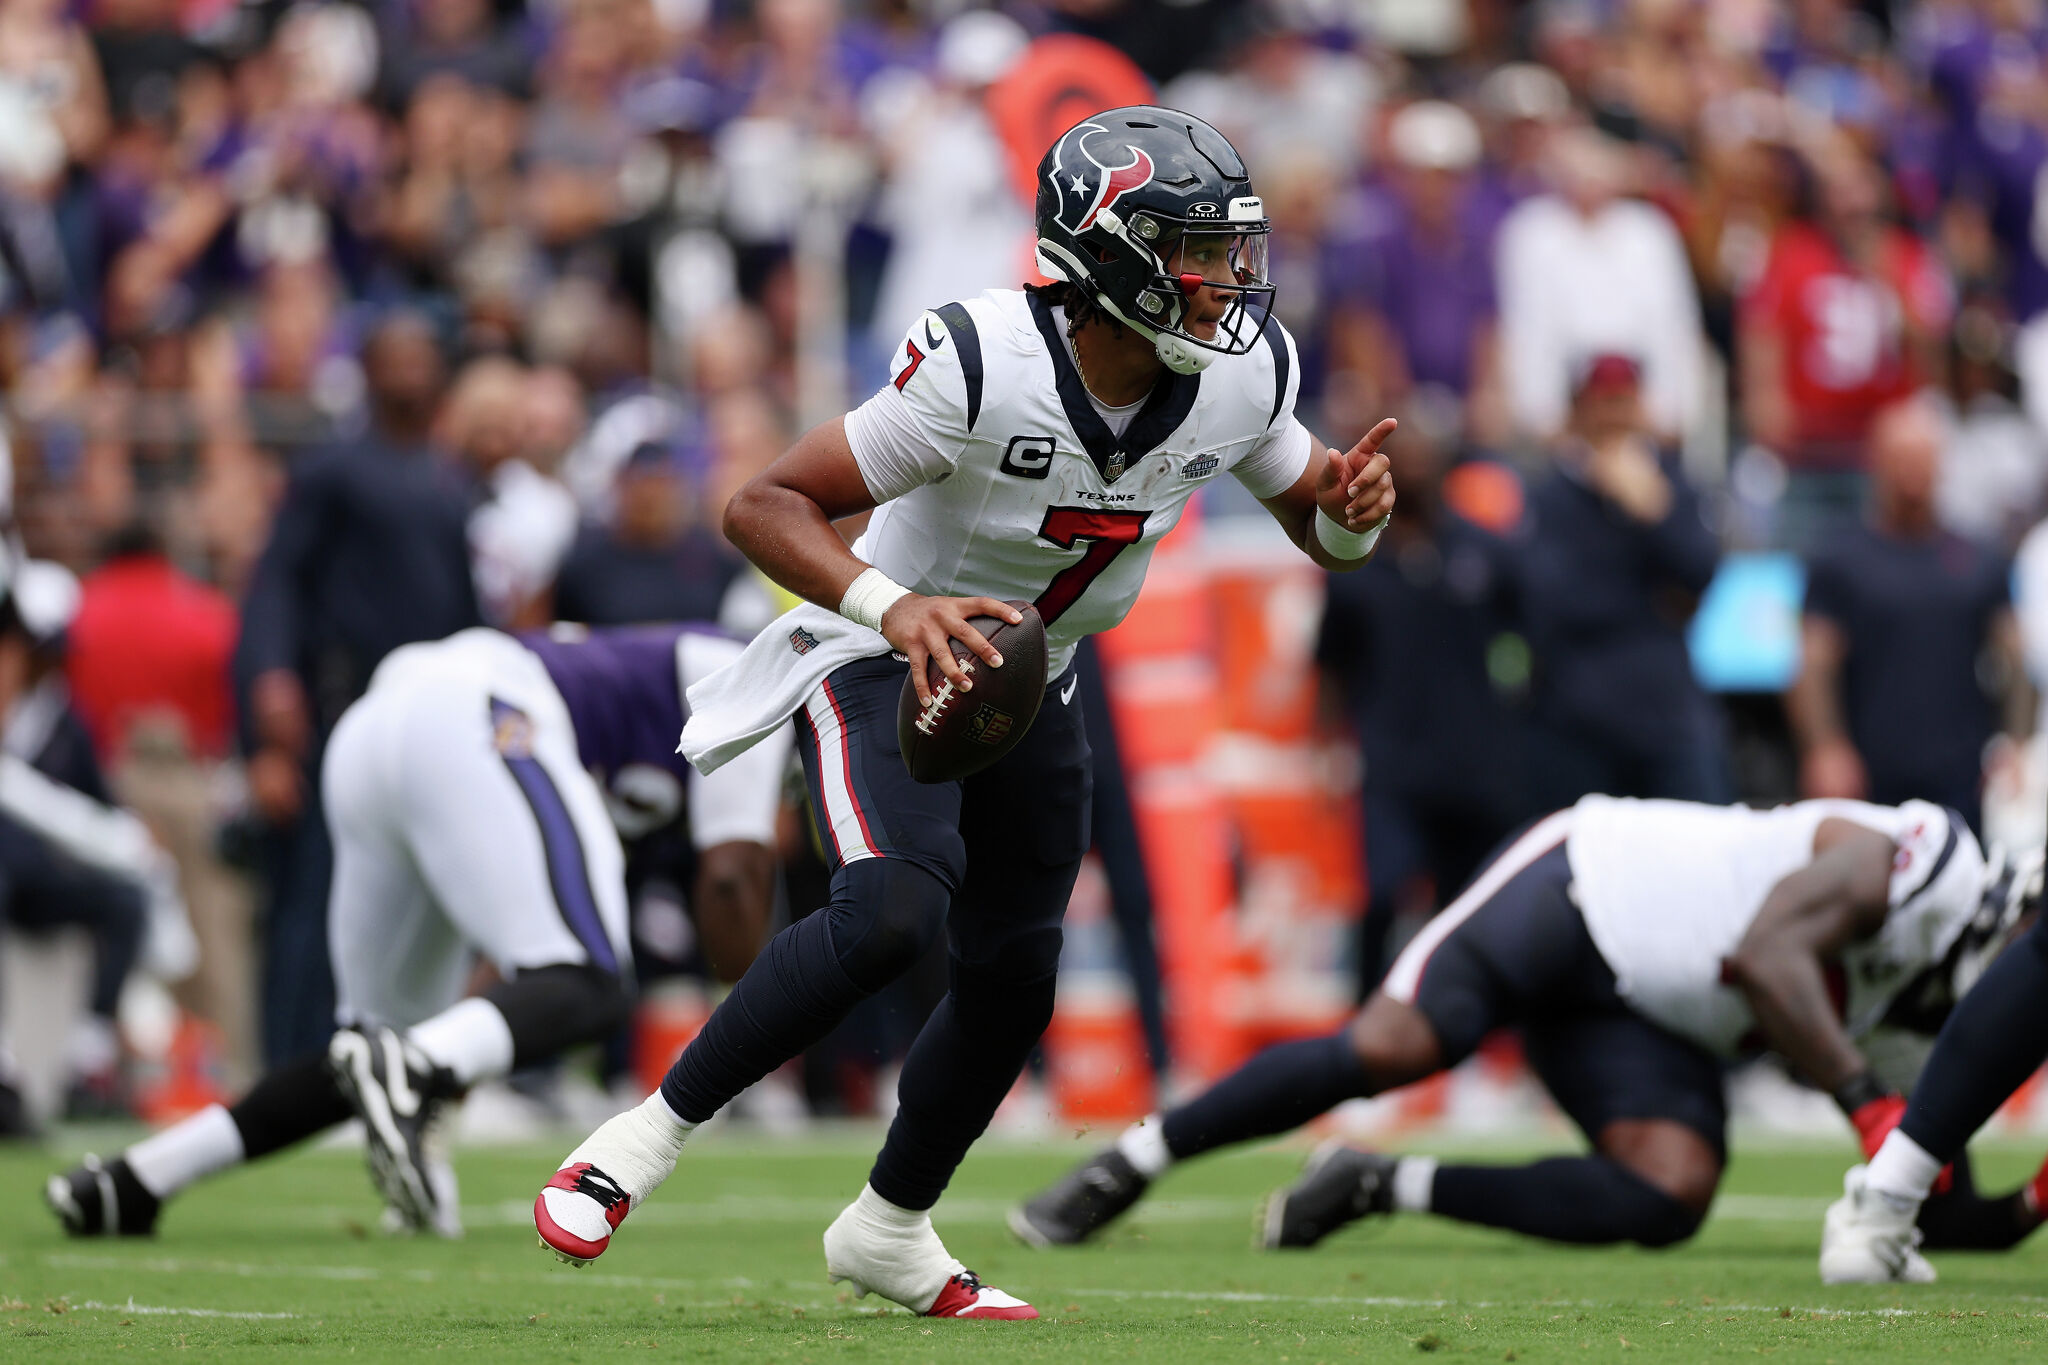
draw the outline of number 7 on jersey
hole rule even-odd
[[[1070,549],[1080,542],[1088,542],[1081,560],[1057,573],[1034,604],[1046,627],[1050,627],[1126,547],[1136,543],[1142,536],[1148,515],[1146,511],[1117,511],[1057,506],[1048,508],[1038,535],[1062,549]]]

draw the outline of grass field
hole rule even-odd
[[[1104,1245],[1048,1254],[1017,1247],[1000,1223],[1006,1203],[1061,1171],[1088,1143],[995,1149],[972,1157],[935,1217],[953,1250],[992,1282],[1034,1300],[1045,1317],[1036,1323],[933,1323],[849,1300],[824,1282],[818,1235],[863,1179],[873,1135],[766,1144],[731,1130],[704,1139],[598,1266],[574,1272],[539,1251],[528,1221],[531,1196],[562,1148],[469,1150],[460,1158],[470,1235],[458,1244],[385,1238],[358,1159],[346,1151],[311,1151],[219,1179],[172,1206],[154,1242],[66,1242],[40,1205],[39,1186],[59,1154],[15,1151],[0,1157],[0,1360],[100,1360],[175,1349],[203,1359],[379,1360],[461,1355],[509,1363],[681,1358],[720,1361],[1320,1361],[1439,1358],[1499,1361],[1686,1360],[1762,1355],[1781,1360],[2038,1361],[2048,1354],[2048,1240],[2006,1256],[1945,1256],[1933,1288],[1822,1289],[1813,1272],[1819,1216],[1847,1155],[1830,1149],[1738,1151],[1714,1219],[1691,1245],[1669,1252],[1563,1250],[1424,1218],[1350,1232],[1313,1253],[1276,1255],[1248,1249],[1257,1198],[1295,1172],[1299,1150],[1272,1150],[1219,1159],[1179,1172]],[[2001,1188],[2032,1166],[2024,1151],[1991,1151],[1984,1171]]]

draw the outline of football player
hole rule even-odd
[[[439,1154],[438,1127],[448,1103],[471,1086],[612,1034],[629,1014],[631,970],[621,834],[649,833],[685,812],[698,853],[697,910],[707,943],[739,925],[764,925],[772,887],[772,841],[788,737],[776,736],[709,778],[694,775],[671,751],[687,712],[684,689],[738,655],[736,642],[698,628],[670,625],[509,635],[479,628],[392,652],[336,726],[322,770],[325,807],[336,852],[328,915],[341,1023],[325,1054],[270,1073],[233,1107],[213,1106],[103,1161],[95,1157],[47,1182],[46,1197],[68,1231],[78,1235],[151,1233],[164,1202],[193,1181],[295,1144],[353,1116],[364,1121],[372,1176],[403,1225],[453,1236],[461,1231],[452,1170]],[[464,997],[478,953],[501,977],[480,995]]]
[[[1305,1247],[1364,1216],[1418,1210],[1565,1242],[1667,1245],[1690,1237],[1705,1216],[1725,1163],[1725,1061],[1771,1048],[1838,1101],[1871,1152],[1896,1121],[1904,1102],[1856,1041],[1926,1036],[2040,897],[2040,856],[1986,859],[1959,815],[1922,801],[1893,808],[1846,801],[1812,801],[1766,810],[1590,796],[1514,838],[1398,957],[1381,986],[1344,1031],[1270,1048],[1197,1098],[1145,1121],[1010,1216],[1012,1230],[1034,1246],[1080,1243],[1132,1206],[1167,1167],[1222,1146],[1288,1131],[1349,1098],[1379,1094],[1457,1065],[1496,1027],[1520,1025],[1532,1069],[1591,1144],[1589,1154],[1506,1167],[1378,1155],[1333,1142],[1318,1150],[1299,1183],[1269,1199],[1262,1234],[1267,1247]],[[1997,1201],[1970,1197],[1947,1206],[1939,1234],[1955,1245],[2010,1246],[2039,1222],[2016,1195]]]
[[[1153,550],[1200,488],[1228,473],[1265,504],[1297,546],[1327,569],[1355,569],[1367,558],[1394,502],[1379,425],[1341,454],[1314,440],[1292,413],[1301,368],[1291,338],[1270,315],[1266,217],[1239,154],[1207,123],[1172,109],[1138,106],[1097,114],[1061,134],[1040,161],[1036,215],[1040,269],[1056,283],[945,304],[917,319],[894,359],[893,379],[856,411],[812,430],[733,499],[726,533],[770,577],[806,600],[757,638],[737,664],[693,691],[683,751],[708,772],[796,713],[813,804],[830,839],[832,901],[778,935],[671,1068],[659,1092],[574,1149],[535,1201],[543,1244],[577,1263],[600,1256],[622,1219],[672,1172],[686,1136],[741,1090],[824,1035],[856,1003],[914,964],[944,930],[952,980],[903,1064],[897,1114],[864,1189],[824,1234],[828,1275],[931,1317],[1035,1318],[1032,1307],[978,1281],[941,1244],[928,1212],[1010,1088],[1051,1015],[1064,909],[1089,835],[1089,766],[1070,667],[1079,638],[1117,624],[1137,595]],[[962,693],[974,686],[950,650],[957,639],[992,670],[1003,662],[968,617],[1020,618],[1005,599],[1032,600],[1047,629],[1050,684],[1035,724],[997,764],[963,781],[919,785],[906,774],[894,722],[906,671],[926,701],[928,657]],[[832,522],[874,508],[868,529],[849,551]]]
[[[1826,1211],[1819,1267],[1824,1283],[1933,1282],[1937,1273],[1919,1250],[1944,1247],[1928,1224],[1948,1200],[1936,1192],[1963,1175],[1966,1142],[2048,1058],[2048,923],[2038,918],[2009,951],[1996,960],[1944,1024],[1901,1116],[1868,1162],[1847,1172],[1844,1195]],[[2025,1214],[2038,1223],[2048,1211],[2048,1167],[2022,1192]]]

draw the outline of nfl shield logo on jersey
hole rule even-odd
[[[818,639],[805,628],[798,627],[789,635],[789,642],[794,652],[801,656],[809,653],[818,646]]]

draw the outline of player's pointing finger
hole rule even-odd
[[[1387,418],[1375,425],[1353,448],[1353,455],[1362,457],[1376,454],[1384,442],[1398,427],[1397,419]]]

